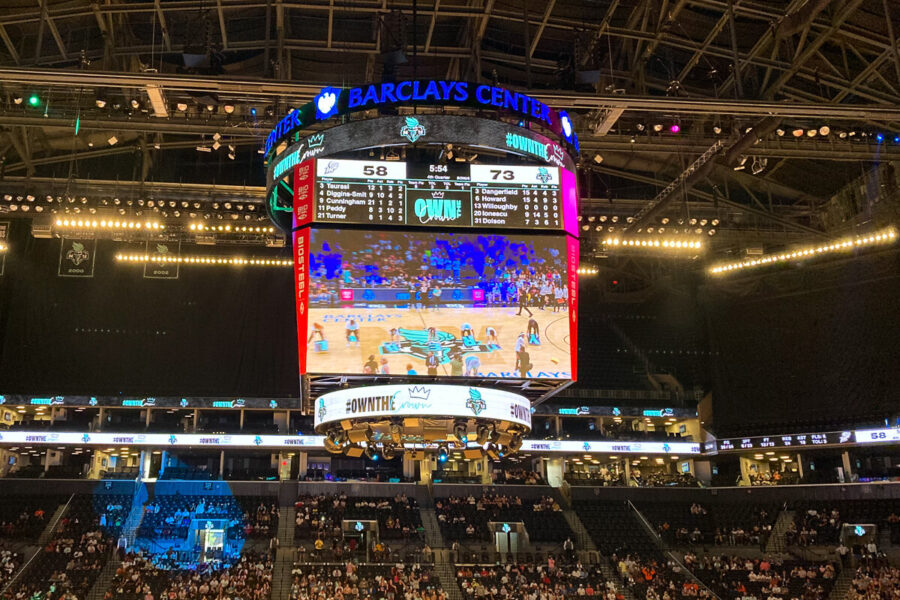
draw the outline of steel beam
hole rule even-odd
[[[528,50],[528,58],[532,57],[539,43],[556,2],[556,0],[548,0],[541,23],[538,28],[533,39],[532,40]]]

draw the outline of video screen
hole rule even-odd
[[[306,345],[307,372],[377,375],[560,379],[571,379],[569,299],[566,236],[530,236],[491,234],[313,229],[309,239],[309,304]]]

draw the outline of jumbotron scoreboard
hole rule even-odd
[[[551,166],[485,165],[462,163],[436,164],[420,164],[395,161],[373,161],[320,159],[315,162],[315,179],[312,188],[313,220],[323,223],[451,227],[532,228],[561,230],[563,226],[560,168]]]

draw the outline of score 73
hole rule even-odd
[[[502,177],[503,180],[510,181],[514,180],[514,171],[510,170],[491,169],[490,172],[493,180],[497,180]]]

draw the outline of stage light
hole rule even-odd
[[[371,460],[377,461],[378,459],[377,449],[375,445],[370,443],[366,447],[364,451],[365,456]]]
[[[454,425],[453,433],[457,440],[458,440],[464,444],[468,442],[468,434],[467,429],[468,425],[465,420],[458,420]]]
[[[636,142],[636,139],[633,135],[630,139],[630,143],[632,143],[632,144]]]
[[[779,129],[776,129],[776,135],[780,137],[783,137],[785,134],[785,130],[781,128],[777,128]]]
[[[448,455],[448,449],[442,445],[438,448],[437,457],[438,462],[443,463],[447,461],[449,456]]]
[[[40,103],[40,98],[36,95],[32,94],[29,98],[28,103],[32,106],[38,106]]]
[[[805,131],[801,128],[797,128],[792,131],[792,133],[793,137],[798,138],[803,136]]]
[[[186,112],[188,108],[188,107],[187,103],[182,102],[178,102],[176,105],[176,109],[181,112]]]
[[[645,127],[646,126],[642,123],[638,123],[636,126],[636,129],[640,132],[644,131]]]
[[[719,135],[722,133],[722,128],[719,126],[714,126],[713,129],[714,134]]]
[[[293,265],[293,261],[289,259],[250,258],[214,256],[185,256],[163,255],[150,256],[143,254],[130,254],[120,253],[115,257],[118,262],[143,263],[167,263],[189,265],[242,266],[277,267],[289,267]]]
[[[663,125],[661,124],[654,124],[653,126],[653,130],[654,132],[658,132],[662,131],[663,127]]]
[[[229,115],[234,113],[235,107],[234,105],[230,104],[225,104],[223,108],[225,113]]]
[[[593,159],[596,164],[601,164],[604,160],[602,155],[598,153],[596,154],[595,154]]]
[[[900,144],[900,136],[895,136],[894,139],[894,143],[896,144]]]
[[[830,134],[830,127],[826,125],[824,125],[819,128],[818,134],[822,136],[826,136]]]
[[[670,128],[670,132],[674,134],[676,134],[680,132],[680,126],[677,124],[672,124]]]
[[[476,431],[477,436],[476,438],[476,442],[479,446],[483,446],[486,442],[490,433],[490,429],[488,425],[482,424],[478,424]]]
[[[766,255],[749,260],[718,265],[709,269],[709,274],[716,275],[795,260],[802,260],[812,256],[846,251],[862,247],[895,243],[897,239],[897,230],[893,227],[889,227],[878,232],[867,236],[852,238],[845,238],[820,245],[797,249],[790,252]]]
[[[102,99],[103,98],[99,98],[95,100],[95,103],[98,108],[105,108],[107,104],[106,100]]]
[[[251,116],[256,117],[257,113],[257,109],[255,107],[251,107],[250,112]]]
[[[13,98],[13,100],[14,104],[19,105],[21,105],[22,104],[24,99],[20,96],[17,96]]]
[[[111,146],[115,145],[118,141],[118,139],[116,136],[112,136],[107,140],[109,145]]]
[[[876,141],[879,143],[883,142],[884,138],[884,136],[882,133],[878,133],[875,137]]]
[[[816,129],[811,129],[806,132],[807,136],[811,138],[816,136],[818,132]]]
[[[137,109],[138,109],[140,105],[138,100],[134,99],[132,99],[130,103],[131,103],[132,108]]]
[[[393,444],[385,444],[382,449],[382,457],[386,460],[391,460],[396,457],[396,446]]]

